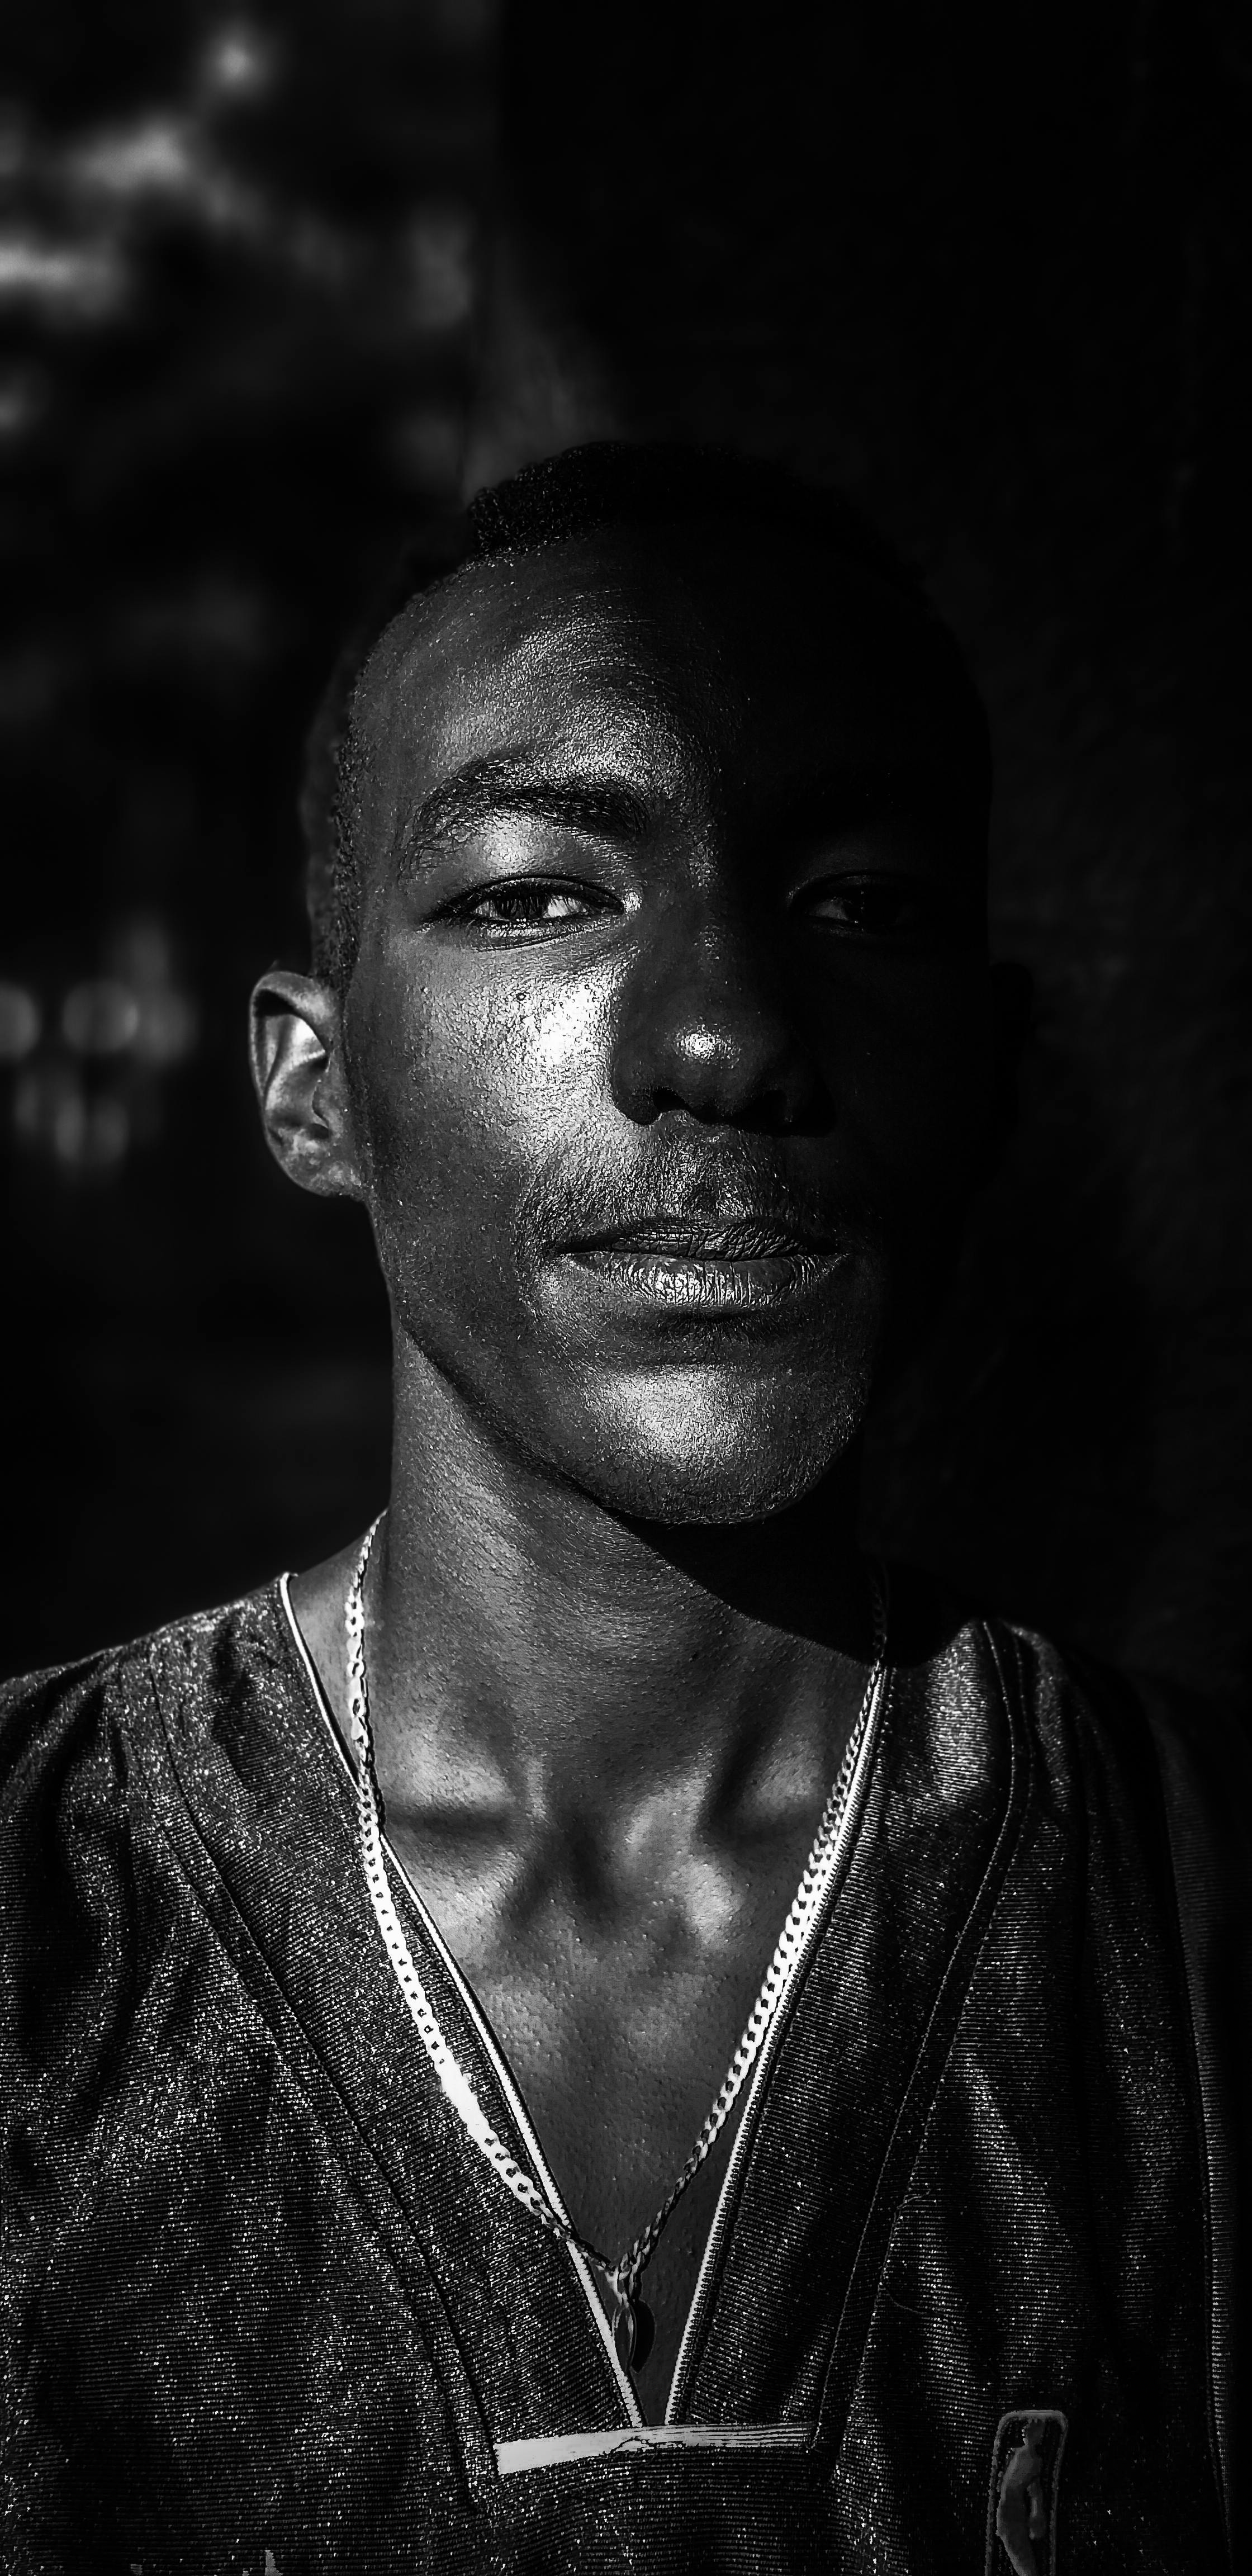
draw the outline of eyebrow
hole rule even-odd
[[[446,834],[455,834],[499,814],[522,814],[606,839],[641,839],[651,821],[645,801],[618,779],[547,774],[532,763],[494,756],[470,762],[433,788],[417,807],[404,833],[405,847],[411,851]]]
[[[795,832],[852,825],[862,821],[916,815],[941,800],[947,783],[945,771],[927,760],[910,757],[867,761],[848,760],[818,775],[789,782],[780,790],[775,809],[782,827]]]
[[[444,836],[453,838],[500,814],[524,815],[606,841],[640,842],[656,820],[644,796],[617,777],[547,771],[535,756],[496,754],[473,759],[441,781],[420,801],[402,831],[398,850],[402,867]],[[825,772],[784,782],[777,793],[772,819],[775,828],[794,839],[891,817],[940,819],[955,783],[931,761],[906,758],[840,761]]]

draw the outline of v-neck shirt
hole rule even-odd
[[[735,2141],[664,2426],[645,2426],[581,2265],[505,2193],[435,2081],[383,1951],[359,1864],[351,1771],[280,1585],[82,1666],[13,1687],[6,1725],[12,1999],[5,2025],[16,2253],[5,2280],[5,2330],[20,2397],[7,2432],[9,2492],[40,2574],[72,2524],[153,2571],[196,2549],[260,2570],[505,2565],[909,2571],[980,2566],[1005,2423],[1062,2422],[1068,2568],[1139,2566],[1131,2542],[1181,2576],[1209,2576],[1225,2550],[1214,2358],[1212,2153],[1159,1767],[1148,1726],[1129,1695],[1078,1680],[1043,1643],[997,1623],[952,1616],[934,1653],[893,1673],[889,1719],[868,1734],[850,1803],[840,1879]],[[556,2197],[522,2094],[418,1892],[395,1870],[396,1905],[441,2026],[509,2151]]]
[[[865,1716],[825,1876],[822,1895],[789,1962],[774,2016],[730,2128],[719,2187],[666,2401],[663,2440],[682,2422],[685,2396],[725,2236],[730,2225],[742,2166],[754,2135],[759,2108],[797,1994],[821,1940],[847,1866],[890,1692],[889,1667],[871,1678]],[[610,2357],[630,2427],[637,2433],[645,2422],[630,2374],[621,2366],[591,2268],[574,2239],[570,2215],[505,2052],[398,1851],[383,1837],[391,1869],[400,1877],[425,1936],[457,1990],[525,2150],[525,2168],[563,2227],[571,2230],[568,2254]],[[278,1586],[292,1638],[335,1753],[356,1795],[356,1762],[333,1712],[291,1600],[290,1577],[283,1575]],[[496,2447],[506,2468],[564,2456],[586,2456],[586,2443],[603,2437],[577,2434]],[[793,2428],[752,2427],[728,2428],[722,2440],[744,2439],[757,2449],[770,2446],[777,2431],[785,2448],[798,2438]],[[690,2442],[689,2426],[678,2437]]]

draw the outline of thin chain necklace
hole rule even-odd
[[[858,1758],[886,1672],[887,1621],[885,1583],[871,1570],[875,1610],[873,1659],[863,1700],[772,1960],[725,2079],[686,2162],[660,2209],[616,2263],[599,2252],[559,2215],[489,2124],[472,2082],[450,2050],[412,1958],[394,1903],[386,1867],[368,1700],[364,1638],[364,1581],[381,1514],[366,1535],[348,1594],[345,1613],[349,1716],[357,1757],[357,1799],[362,1862],[376,1921],[408,2010],[441,2087],[469,2135],[510,2193],[556,2241],[579,2252],[603,2278],[615,2298],[614,2343],[624,2370],[643,2367],[653,2340],[653,2317],[639,2296],[641,2280],[668,2219],[711,2151],[784,2003],[806,1948],[808,1933],[824,1904],[838,1859],[839,1834]]]

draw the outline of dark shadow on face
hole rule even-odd
[[[978,1204],[950,1294],[910,1362],[870,1408],[861,1522],[868,1545],[926,1563],[959,1584],[976,1575],[980,1595],[1008,1615],[1115,1662],[1123,1659],[1130,1609],[1156,1529],[1158,1464],[1152,1434],[1155,1351],[1151,1319],[1126,1251],[1125,1173],[1100,1100],[1045,1015],[1024,1052],[1024,1119],[1006,1163]]]
[[[949,670],[920,615],[819,548],[805,559],[791,538],[711,524],[705,533],[617,533],[469,570],[391,630],[367,675],[359,721],[363,918],[343,1027],[366,1190],[404,1367],[435,1372],[502,1449],[632,1519],[664,1526],[757,1524],[848,1478],[872,1384],[943,1290],[968,1204],[1003,1127],[1005,1050],[983,934],[981,849],[970,813]]]

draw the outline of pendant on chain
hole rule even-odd
[[[653,2347],[655,2329],[653,2315],[647,2304],[634,2295],[621,2300],[614,2322],[614,2343],[618,2359],[625,2371],[643,2368]]]

